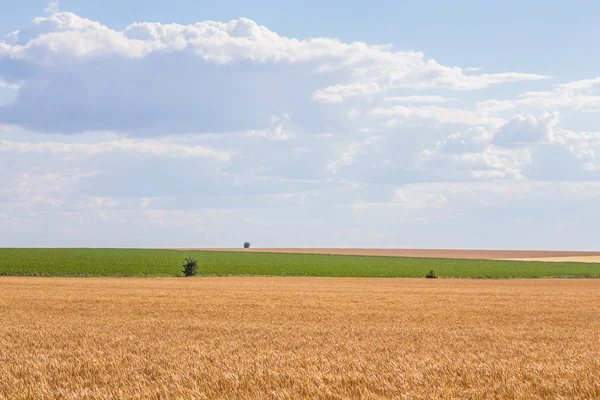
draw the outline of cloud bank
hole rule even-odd
[[[577,248],[586,248],[585,233],[595,229],[589,222],[600,193],[600,130],[595,129],[600,105],[600,78],[563,80],[528,71],[485,72],[485,68],[446,65],[420,52],[330,38],[299,39],[283,36],[246,18],[225,22],[205,21],[190,25],[136,22],[121,31],[58,9],[55,1],[46,9],[50,15],[34,19],[29,25],[6,35],[0,43],[0,89],[13,94],[0,107],[0,237],[7,245],[226,246],[256,238],[266,246],[519,247],[547,248],[559,241],[541,209],[563,224],[577,220],[567,230]],[[488,240],[477,224],[482,221],[499,225],[495,235]],[[519,243],[509,232],[520,230],[537,238]],[[519,221],[530,221],[531,229],[522,229]]]
[[[346,103],[359,102],[370,96],[382,96],[396,89],[432,89],[477,90],[504,83],[546,79],[538,74],[514,72],[487,74],[441,64],[416,51],[395,51],[388,45],[381,46],[344,42],[328,38],[301,40],[281,36],[251,20],[243,18],[225,23],[206,21],[191,25],[148,23],[134,23],[121,32],[68,12],[56,12],[49,16],[34,19],[31,25],[8,35],[0,46],[0,81],[7,85],[21,85],[16,101],[0,108],[0,123],[14,124],[39,131],[67,133],[79,133],[91,130],[112,130],[140,135],[165,135],[175,133],[199,133],[234,130],[260,129],[266,127],[271,116],[288,113],[297,120],[311,120],[304,127],[306,131],[314,132],[325,126],[340,130],[347,129],[347,125],[335,117],[324,104],[338,104],[337,110],[348,107]]]

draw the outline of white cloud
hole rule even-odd
[[[330,86],[323,90],[318,90],[314,92],[313,99],[314,101],[326,103],[342,103],[345,99],[349,97],[368,96],[382,92],[383,90],[377,83],[371,82],[360,83]]]
[[[17,89],[19,88],[19,85],[15,83],[9,83],[3,80],[1,76],[0,77],[0,88]]]
[[[558,124],[559,114],[556,112],[552,114],[546,113],[539,119],[537,119],[531,115],[516,115],[508,122],[498,130],[494,137],[494,143],[505,146],[520,145],[531,143],[546,142],[550,142],[554,140],[554,127]]]
[[[64,63],[60,56],[70,55],[69,59],[113,54],[137,58],[154,52],[175,51],[187,51],[207,61],[224,64],[242,60],[249,60],[262,63],[271,62],[286,62],[291,63],[318,61],[317,72],[348,70],[357,78],[364,76],[375,79],[371,83],[383,78],[383,73],[392,73],[385,79],[387,86],[408,85],[468,88],[482,88],[493,84],[526,80],[536,80],[546,78],[537,74],[510,73],[467,75],[459,67],[446,67],[433,60],[426,60],[421,52],[393,52],[390,46],[370,46],[363,43],[343,43],[335,39],[321,38],[301,40],[281,36],[265,27],[245,18],[224,23],[211,21],[200,22],[192,25],[149,23],[134,23],[121,32],[112,30],[95,22],[64,11],[48,17],[36,18],[29,27],[10,35],[8,53],[13,58],[28,59],[36,63]],[[45,48],[51,58],[39,59],[29,59],[33,52]],[[354,83],[366,83],[358,79]],[[67,44],[69,38],[75,43]]]
[[[365,101],[397,88],[475,90],[502,83],[545,79],[542,75],[522,73],[479,74],[475,71],[446,66],[413,51],[393,51],[391,47],[344,42],[328,38],[299,39],[282,36],[245,18],[228,22],[205,21],[190,25],[150,23],[133,23],[122,32],[67,12],[58,12],[46,17],[35,18],[31,25],[9,35],[0,46],[0,77],[6,84],[22,86],[14,103],[0,107],[0,123],[13,124],[40,131],[71,133],[99,130],[113,130],[141,135],[224,131],[263,130],[269,127],[268,117],[288,112],[295,121],[303,120],[304,130],[315,132],[325,125],[337,130],[347,130],[347,122],[329,109],[333,105],[343,108],[346,101]],[[422,97],[419,101],[438,102],[438,97]],[[4,67],[6,63],[23,65],[20,69]]]
[[[574,91],[594,91],[600,89],[600,77],[598,78],[588,79],[576,81],[569,82],[565,84],[561,84],[557,85],[559,90]]]
[[[531,115],[516,114],[504,125],[493,130],[478,128],[456,133],[437,143],[435,148],[426,150],[421,153],[424,165],[435,168],[467,169],[472,178],[479,179],[510,178],[522,180],[528,178],[550,180],[576,180],[600,178],[595,167],[600,155],[600,134],[588,132],[576,132],[558,127],[559,117],[558,112],[544,114],[537,118]]]
[[[114,152],[167,157],[172,158],[192,158],[196,157],[205,158],[211,158],[223,161],[229,161],[234,153],[225,151],[219,151],[203,146],[196,145],[192,146],[174,143],[168,141],[154,140],[137,140],[122,138],[116,140],[94,143],[71,143],[51,142],[29,143],[4,140],[0,140],[0,152],[13,152],[18,154],[31,153],[86,157],[92,155]]]
[[[472,127],[463,132],[458,132],[448,136],[447,138],[441,141],[437,142],[435,150],[425,150],[423,154],[428,155],[436,153],[458,153],[482,151],[487,146],[488,146],[493,137],[493,132],[483,127]]]
[[[326,165],[325,169],[329,172],[334,174],[338,172],[341,168],[351,166],[359,155],[364,153],[369,146],[381,142],[384,138],[372,136],[360,141],[355,141],[344,146],[342,148],[339,152],[336,158],[331,161]]]
[[[77,209],[95,209],[112,208],[116,208],[119,204],[119,200],[113,198],[95,197],[93,196],[88,199],[84,203],[78,204]]]
[[[498,112],[507,111],[511,111],[515,109],[535,109],[544,112],[566,109],[589,112],[600,112],[600,96],[594,94],[600,89],[600,78],[589,79],[569,82],[555,86],[554,90],[548,91],[531,91],[523,93],[513,100],[496,100],[490,99],[477,104],[478,109]]]
[[[510,177],[517,180],[524,180],[523,169],[532,163],[529,149],[509,150],[496,147],[489,147],[480,153],[468,153],[456,154],[451,156],[455,168],[465,168],[469,170],[470,175],[474,178],[500,178]]]
[[[387,108],[376,108],[371,111],[371,115],[376,116],[394,117],[387,121],[387,126],[395,126],[407,120],[417,119],[434,121],[443,124],[461,124],[475,126],[487,126],[496,127],[501,125],[505,122],[503,119],[488,113],[457,108],[448,108],[436,106],[395,106]]]
[[[300,147],[296,147],[292,149],[292,153],[297,156],[300,156],[306,154],[310,152],[310,148],[306,146],[302,146]]]
[[[54,0],[50,2],[47,7],[44,11],[49,14],[52,14],[60,12],[59,1],[60,0]]]
[[[270,140],[276,140],[281,141],[292,140],[297,136],[290,131],[290,118],[288,114],[284,114],[284,115],[280,117],[275,115],[270,118],[271,128],[265,129],[259,129],[251,130],[246,133],[248,137],[253,137],[264,138]]]
[[[540,109],[549,110],[572,109],[580,111],[595,112],[600,112],[600,96],[596,96],[566,89],[561,89],[549,92],[528,92],[518,98],[515,102],[519,107],[532,107]]]
[[[442,96],[436,95],[414,95],[412,96],[403,96],[387,97],[383,100],[386,102],[419,104],[426,103],[444,103],[458,100],[455,98],[447,98]]]
[[[507,111],[511,111],[516,108],[516,104],[512,101],[500,101],[491,99],[493,100],[487,100],[480,102],[476,103],[476,109],[481,112],[486,113],[495,114]]]
[[[407,223],[432,223],[455,218],[458,215],[449,215],[440,216],[448,206],[449,201],[446,194],[429,190],[414,190],[412,184],[396,189],[393,193],[391,200],[375,202],[361,201],[351,205],[352,211],[356,214],[361,214],[377,212],[384,212],[388,214],[390,219]]]
[[[30,213],[37,213],[42,212],[48,207],[53,209],[61,207],[69,202],[69,193],[81,180],[92,177],[98,172],[92,171],[82,171],[74,168],[74,170],[62,172],[23,172],[15,174],[11,176],[3,182],[3,187],[0,193],[0,203],[8,203],[13,213],[25,212],[29,215],[36,215]]]

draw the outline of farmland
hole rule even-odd
[[[44,398],[332,398],[474,398],[600,398],[600,280],[443,280],[403,279],[240,277],[189,279],[106,279],[1,277],[0,282],[0,399]]]
[[[242,252],[113,249],[0,249],[0,275],[9,276],[154,276],[173,277],[181,275],[181,263],[185,257],[198,258],[200,274],[210,276],[311,276],[334,277],[424,277],[428,269],[434,269],[438,276],[458,278],[522,278],[545,277],[600,277],[600,263],[584,263],[568,262],[548,263],[537,261],[520,261],[432,258],[299,254]]]

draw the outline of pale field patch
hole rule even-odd
[[[600,263],[600,256],[569,256],[567,257],[552,257],[530,258],[516,258],[506,259],[504,260],[525,261],[532,261],[555,262],[572,262],[595,263]]]
[[[458,249],[392,249],[360,248],[252,248],[248,249],[238,248],[201,248],[199,249],[176,249],[180,250],[192,250],[238,252],[277,253],[310,254],[339,255],[372,256],[407,257],[426,258],[472,259],[495,260],[549,261],[561,258],[567,261],[592,257],[600,261],[600,252],[582,251],[559,251],[537,250],[480,250]]]
[[[50,398],[166,398],[271,398],[276,399],[309,398],[422,398],[600,398],[600,280],[453,280],[346,278],[105,278],[5,278],[0,279],[0,399]]]

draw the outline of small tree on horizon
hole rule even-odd
[[[244,244],[244,248],[246,249],[250,248],[250,244],[249,242],[245,242]]]
[[[198,260],[197,259],[189,258],[190,257],[186,258],[183,264],[183,273],[185,277],[193,276],[197,275],[198,264]]]

